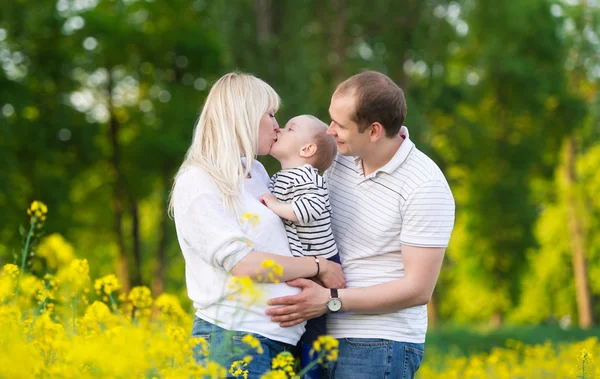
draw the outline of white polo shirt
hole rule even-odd
[[[332,210],[332,228],[337,243],[348,288],[359,288],[384,283],[404,277],[404,268],[401,245],[427,247],[447,247],[454,223],[455,203],[449,186],[439,167],[428,157],[416,148],[408,136],[408,128],[402,127],[400,134],[406,137],[397,152],[387,164],[369,175],[364,175],[360,158],[338,155],[325,175],[328,180]],[[427,326],[427,307],[423,305],[391,313],[370,315],[349,313],[330,314],[327,319],[327,333],[337,338],[379,338],[403,342],[424,343]]]

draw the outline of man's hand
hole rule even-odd
[[[334,288],[338,289],[345,288],[345,277],[343,273],[341,265],[337,263],[321,258],[320,261],[321,269],[320,267],[320,272],[317,278],[326,288]]]
[[[309,319],[315,318],[324,314],[327,312],[327,305],[330,295],[329,290],[310,280],[301,278],[286,282],[289,286],[301,288],[302,292],[296,295],[270,299],[267,304],[273,306],[279,306],[279,307],[268,309],[265,314],[272,316],[270,321],[279,322],[281,327],[290,327],[301,323]]]

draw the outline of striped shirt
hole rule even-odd
[[[404,268],[402,252],[402,245],[426,247],[447,247],[454,222],[455,205],[451,191],[443,174],[436,164],[416,147],[408,137],[408,130],[402,126],[401,134],[406,137],[396,153],[390,161],[378,170],[365,177],[361,159],[338,155],[325,175],[330,189],[330,199],[333,210],[332,227],[340,253],[347,288],[361,288],[388,282],[404,277]],[[427,326],[427,307],[423,305],[385,314],[360,314],[344,313],[327,315],[327,329],[329,334],[337,338],[376,338],[415,343],[424,343]]]
[[[325,179],[319,175],[317,170],[310,165],[282,170],[271,177],[269,188],[272,193],[279,201],[292,204],[298,222],[293,222],[289,220],[283,220],[290,245],[291,252],[295,256],[319,256],[330,258],[337,254],[338,250],[333,235],[331,225],[331,208],[327,186]]]

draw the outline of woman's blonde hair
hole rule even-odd
[[[240,73],[229,73],[220,78],[212,87],[205,102],[203,109],[194,129],[192,143],[175,178],[173,189],[181,172],[191,166],[200,167],[208,173],[221,192],[225,206],[231,210],[236,209],[243,186],[243,180],[248,175],[258,151],[258,138],[260,122],[265,113],[278,111],[281,99],[271,86],[253,75]],[[169,205],[169,213],[173,215],[173,192],[172,190]],[[246,158],[245,165],[242,161],[242,156]]]

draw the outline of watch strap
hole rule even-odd
[[[339,298],[338,293],[338,289],[336,289],[332,288],[331,291],[331,296],[329,297],[334,298]]]

